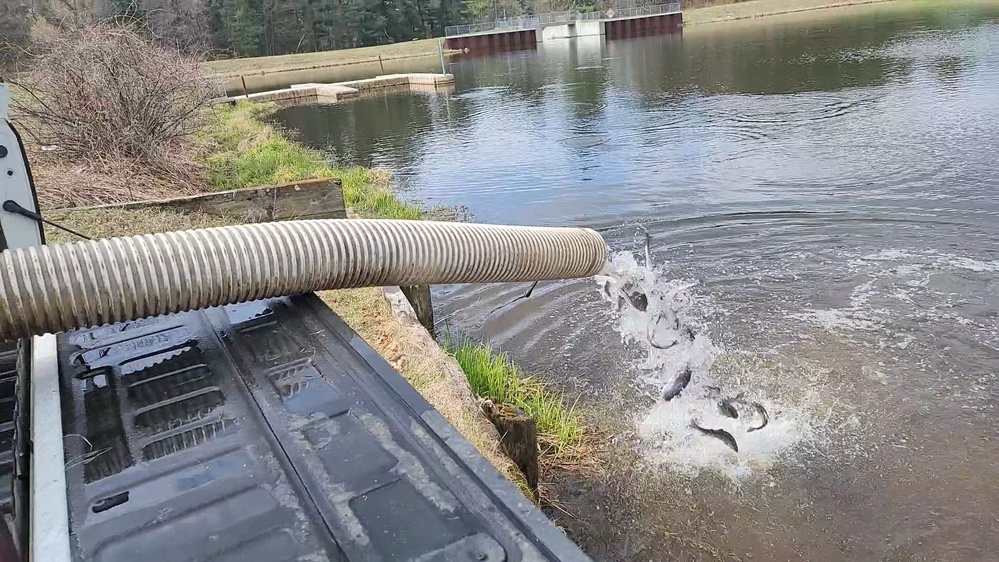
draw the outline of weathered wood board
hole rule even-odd
[[[198,211],[217,216],[222,216],[246,223],[304,219],[334,219],[347,218],[340,179],[315,179],[281,185],[250,188],[217,192],[160,200],[144,201],[94,207],[88,209],[109,208],[131,209],[152,208],[171,210]]]

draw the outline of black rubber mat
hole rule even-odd
[[[259,562],[346,560],[496,561],[588,559],[396,373],[314,295],[234,306],[82,331],[60,336],[66,467],[73,555],[78,561]]]

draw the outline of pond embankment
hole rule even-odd
[[[746,2],[735,0],[685,0],[684,26],[747,19],[751,19],[802,12],[888,2],[903,2],[907,0],[754,0]]]

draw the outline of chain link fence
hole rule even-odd
[[[447,36],[465,35],[495,31],[512,31],[530,29],[537,29],[540,25],[538,16],[523,16],[521,17],[503,19],[495,21],[469,24],[454,26],[447,26],[444,31]]]

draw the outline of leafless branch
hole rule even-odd
[[[159,46],[140,29],[101,23],[73,30],[62,30],[32,46],[29,70],[18,76],[17,85],[25,95],[16,97],[15,108],[30,124],[24,129],[42,145],[58,145],[67,155],[89,161],[119,159],[140,162],[167,170],[177,161],[174,154],[186,138],[194,134],[203,124],[204,109],[221,93],[220,85],[205,73],[195,56]]]

